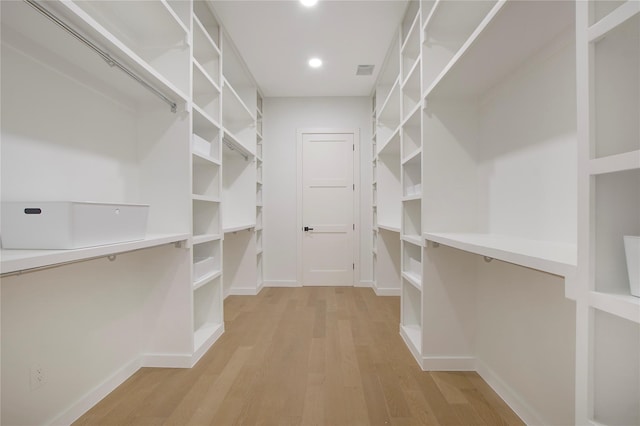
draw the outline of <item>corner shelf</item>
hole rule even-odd
[[[465,251],[514,264],[565,277],[573,276],[577,262],[577,245],[562,243],[539,241],[493,234],[469,233],[433,233],[425,232],[424,236],[425,242],[429,241]]]

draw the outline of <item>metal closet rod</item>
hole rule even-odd
[[[235,152],[237,153],[245,159],[245,161],[248,161],[249,158],[248,155],[240,151],[230,142],[227,139],[223,138],[223,142],[230,150]]]
[[[149,83],[112,57],[106,52],[92,42],[42,6],[36,0],[23,0],[28,4],[56,24],[62,28],[78,40],[87,46],[100,56],[110,67],[116,67],[167,103],[171,107],[171,112],[176,113],[178,105]]]

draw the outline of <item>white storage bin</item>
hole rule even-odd
[[[4,249],[74,249],[145,239],[149,205],[79,202],[61,201],[63,202],[3,202],[1,210],[1,231],[2,245]]]

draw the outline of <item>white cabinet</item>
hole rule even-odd
[[[623,236],[640,234],[640,129],[637,124],[640,112],[640,4],[635,1],[590,1],[577,3],[577,40],[579,167],[579,266],[577,366],[578,381],[576,387],[577,422],[588,424],[636,424],[640,422],[640,305],[640,299],[630,294]]]

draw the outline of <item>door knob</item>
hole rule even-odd
[[[306,232],[309,231],[312,231],[314,228],[306,226],[302,229]]]

